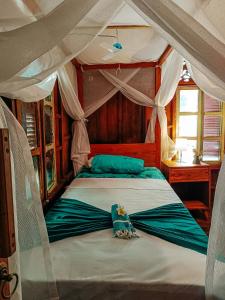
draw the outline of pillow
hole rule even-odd
[[[91,168],[92,173],[109,173],[130,174],[138,174],[144,171],[144,161],[141,159],[134,158],[125,156],[115,155],[97,155],[93,158]]]

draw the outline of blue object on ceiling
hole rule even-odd
[[[121,43],[119,42],[117,42],[113,44],[113,47],[120,50],[124,48],[123,47]]]

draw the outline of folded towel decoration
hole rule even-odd
[[[113,229],[114,237],[125,239],[130,239],[134,237],[138,237],[136,233],[136,231],[132,224],[128,215],[124,208],[117,204],[113,204],[111,208],[111,213],[113,225]]]

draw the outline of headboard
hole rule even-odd
[[[161,159],[160,148],[161,143],[160,134],[160,128],[158,120],[157,119],[156,126],[155,134],[156,138],[155,143],[141,143],[119,144],[91,144],[91,150],[90,157],[95,155],[98,154],[103,154],[122,155],[134,157],[143,159],[145,163],[145,166],[150,166],[160,168]]]
[[[160,152],[158,148],[157,150],[157,145],[156,143],[150,144],[152,143],[139,143],[137,144],[91,144],[91,152],[90,156],[93,156],[97,154],[103,154],[122,155],[129,156],[143,159],[145,162],[145,166],[152,166],[160,168],[160,159],[159,154]]]

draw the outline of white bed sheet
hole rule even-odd
[[[142,300],[149,299],[157,300],[166,299],[204,299],[204,283],[206,256],[137,230],[140,239],[126,240],[121,240],[112,237],[112,230],[109,229],[66,239],[52,243],[51,250],[54,262],[54,270],[58,284],[60,295],[62,300],[79,299],[127,299],[131,300],[138,299]],[[103,179],[83,178],[74,180],[61,197],[80,200],[106,210],[110,211],[112,203],[118,203],[125,206],[129,214],[171,203],[180,202],[180,200],[166,181],[157,179]]]

